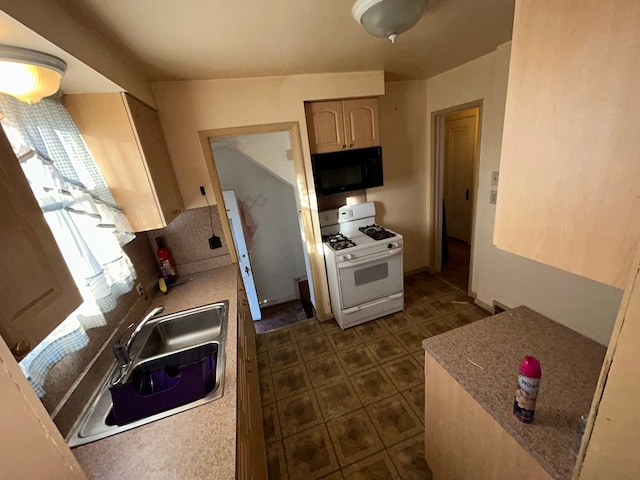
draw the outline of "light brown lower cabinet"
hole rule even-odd
[[[255,330],[244,288],[240,287],[238,291],[238,392],[237,403],[238,407],[237,416],[237,455],[236,476],[237,480],[267,480],[266,453],[263,426],[257,359]],[[242,281],[240,277],[238,281],[240,286]]]
[[[532,456],[526,451],[475,401],[471,395],[430,356],[426,354],[425,425],[425,457],[432,471],[434,480],[491,480],[495,479],[548,480],[552,478]]]

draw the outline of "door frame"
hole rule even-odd
[[[432,150],[431,189],[433,193],[431,197],[431,204],[432,220],[431,229],[433,233],[431,247],[431,263],[434,273],[440,272],[442,268],[442,238],[443,232],[442,223],[443,217],[441,200],[444,194],[445,138],[445,117],[449,114],[472,108],[478,108],[478,120],[476,150],[474,157],[472,191],[470,196],[472,203],[469,277],[468,288],[468,293],[473,293],[472,284],[474,260],[473,246],[475,242],[475,231],[477,203],[477,195],[479,180],[479,160],[481,144],[483,105],[483,99],[474,101],[431,112],[432,138]]]
[[[321,302],[324,297],[319,289],[324,271],[320,272],[314,255],[315,251],[313,247],[316,243],[311,212],[306,170],[303,155],[299,122],[283,122],[279,123],[205,130],[198,131],[203,152],[207,161],[207,167],[218,209],[225,238],[230,246],[229,251],[232,263],[239,263],[233,238],[224,203],[221,185],[215,162],[210,140],[223,137],[273,133],[285,132],[289,133],[291,142],[291,154],[296,176],[296,189],[299,197],[300,209],[299,213],[303,224],[305,244],[303,249],[311,271],[311,281],[316,302],[315,308],[318,314],[321,314]]]

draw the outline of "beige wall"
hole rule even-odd
[[[427,208],[428,172],[426,108],[428,91],[426,80],[418,81],[392,82],[385,85],[385,95],[379,99],[380,132],[384,163],[384,186],[367,190],[367,199],[376,202],[377,222],[404,235],[404,272],[410,272],[429,267],[431,235],[429,231],[430,213]]]
[[[603,344],[608,343],[622,295],[620,290],[499,250],[492,243],[496,206],[489,203],[491,171],[499,170],[510,48],[510,43],[499,46],[496,51],[437,76],[430,78],[427,82],[427,121],[431,132],[431,113],[440,110],[480,99],[484,99],[481,123],[479,170],[476,204],[477,204],[473,251],[473,275],[470,288],[480,302],[490,305],[496,300],[510,307],[526,305],[555,320]],[[431,139],[429,135],[428,147],[431,152]]]
[[[215,202],[204,151],[198,133],[198,131],[298,121],[302,135],[302,148],[307,185],[309,189],[309,209],[317,211],[306,128],[304,101],[339,98],[377,96],[384,94],[384,73],[380,72],[302,75],[239,79],[170,82],[159,82],[152,84],[159,108],[159,114],[176,175],[186,208],[204,207],[205,203],[199,191],[199,185],[205,185],[211,203]],[[311,261],[315,264],[319,277],[314,287],[316,291],[316,306],[321,317],[326,318],[323,312],[329,312],[330,308],[321,241],[308,238],[307,247]],[[318,218],[316,214],[313,219],[314,238],[320,239]]]

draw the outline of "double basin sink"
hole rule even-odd
[[[216,400],[223,395],[225,363],[225,344],[229,304],[227,300],[220,302],[155,318],[144,325],[131,346],[130,356],[132,360],[125,371],[115,363],[83,413],[67,443],[72,447],[95,441]]]

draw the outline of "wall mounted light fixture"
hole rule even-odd
[[[64,61],[54,56],[41,52],[25,48],[7,45],[0,45],[0,92],[13,96],[19,100],[30,104],[39,102],[42,98],[56,93],[60,86],[60,81],[66,70],[67,65]]]
[[[428,0],[357,0],[352,9],[352,15],[357,22],[361,24],[368,33],[375,37],[388,38],[394,44],[398,35],[409,30],[420,20],[427,6]]]

